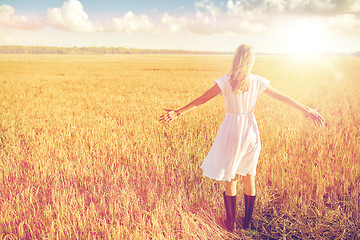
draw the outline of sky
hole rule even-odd
[[[354,0],[192,0],[101,0],[0,0],[0,45],[50,46],[73,47],[86,47],[95,46],[158,49],[171,49],[233,52],[239,44],[245,43],[253,45],[257,52],[270,53],[312,54],[323,53],[350,53],[360,51],[360,0]]]

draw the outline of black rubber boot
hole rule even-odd
[[[243,228],[246,229],[248,229],[250,226],[250,224],[252,217],[256,196],[251,196],[244,194],[245,200],[245,216],[243,224]]]
[[[226,227],[228,231],[232,232],[234,229],[236,214],[236,196],[229,196],[225,195],[225,191],[223,194],[226,211],[226,218],[224,222]]]

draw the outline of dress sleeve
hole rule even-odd
[[[270,84],[270,81],[266,79],[263,77],[259,76],[258,81],[259,79],[259,94],[264,92]]]
[[[224,76],[216,80],[215,81],[215,82],[219,87],[221,90],[222,94],[225,94],[226,86],[226,82],[228,78],[228,76]]]

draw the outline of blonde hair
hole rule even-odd
[[[232,88],[232,92],[235,94],[240,94],[245,92],[249,89],[248,88],[249,83],[248,78],[253,66],[255,58],[255,53],[252,46],[244,44],[241,44],[237,49],[234,55],[232,67],[229,75],[230,75],[229,81]]]

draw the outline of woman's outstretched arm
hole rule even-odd
[[[289,105],[290,106],[302,111],[304,114],[312,119],[315,125],[320,126],[321,126],[325,125],[325,121],[319,113],[319,109],[312,109],[309,107],[299,102],[288,96],[287,96],[271,86],[269,86],[265,91],[268,95],[276,99]]]
[[[201,96],[197,98],[185,106],[177,110],[165,109],[164,110],[168,112],[160,117],[159,121],[167,125],[172,121],[179,117],[179,116],[184,114],[207,102],[216,96],[221,92],[221,90],[217,84],[213,84],[215,85],[207,91]]]

